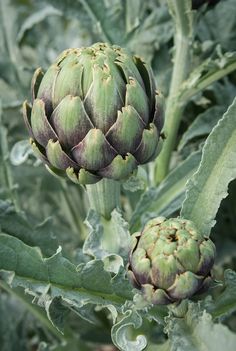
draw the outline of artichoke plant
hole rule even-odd
[[[198,232],[193,222],[180,218],[166,219],[163,217],[158,217],[148,222],[141,233],[137,233],[133,235],[133,244],[130,256],[130,261],[128,274],[134,286],[142,291],[144,298],[149,302],[155,304],[167,304],[180,301],[183,299],[192,297],[196,293],[204,290],[212,280],[210,272],[214,262],[215,254],[215,247],[212,241]]]
[[[40,67],[36,70],[32,80],[32,106],[25,101],[23,108],[25,122],[31,136],[32,147],[40,158],[52,172],[58,175],[67,175],[74,183],[93,184],[103,178],[118,180],[126,178],[141,164],[148,162],[156,156],[158,142],[163,123],[162,100],[156,89],[153,74],[149,66],[139,57],[130,55],[122,48],[102,43],[97,43],[90,47],[65,50],[48,69],[44,75]]]

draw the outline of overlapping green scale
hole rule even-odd
[[[83,168],[91,171],[95,170],[96,171],[109,165],[117,154],[116,152],[107,141],[104,135],[100,129],[94,129],[96,128],[90,130],[82,141],[72,149],[72,155],[75,161]]]
[[[41,99],[45,104],[46,111],[49,116],[52,111],[53,107],[53,93],[56,79],[60,71],[60,67],[54,64],[53,65],[49,67],[49,68],[45,74],[39,86],[37,96],[36,94],[35,98]],[[41,81],[41,76],[37,76],[37,81],[36,79],[35,84],[38,84],[39,78]],[[34,87],[31,88],[34,89]]]
[[[118,111],[118,118],[108,131],[106,135],[107,139],[114,148],[124,157],[127,153],[134,153],[138,146],[140,142],[142,136],[143,128],[143,122],[134,107],[129,105],[122,108],[122,111]]]
[[[84,48],[74,48],[63,51],[44,74],[41,68],[36,70],[32,80],[32,105],[25,103],[23,109],[25,122],[31,136],[33,148],[52,173],[69,177],[74,183],[89,184],[97,182],[103,177],[118,180],[126,179],[136,170],[138,165],[148,162],[155,157],[163,121],[163,113],[162,102],[156,98],[158,96],[151,68],[141,59],[133,56],[118,46],[114,46],[103,43],[96,43],[90,47]]]
[[[62,146],[66,149],[71,149],[81,141],[82,141],[89,131],[93,126],[86,112],[82,101],[79,96],[68,95],[64,98],[63,98],[59,104],[53,112],[50,118],[50,122],[54,129]]]
[[[84,102],[85,108],[89,115],[93,124],[104,133],[114,124],[117,118],[117,112],[123,107],[123,102],[119,93],[115,79],[111,75],[109,69],[105,65],[102,69],[99,65],[93,65],[93,81],[86,95]]]
[[[64,98],[69,95],[76,96],[82,96],[82,90],[81,83],[83,71],[83,66],[73,60],[64,65],[63,66],[60,70],[56,78],[56,81],[54,86],[52,90],[52,103],[53,109],[55,109],[61,101]]]
[[[163,217],[158,217],[148,222],[141,233],[134,234],[133,247],[130,254],[129,276],[135,287],[139,288],[148,301],[155,304],[166,304],[180,301],[183,299],[191,297],[207,286],[212,279],[210,272],[214,262],[215,254],[215,247],[212,241],[201,234],[192,222],[181,218],[166,219]]]
[[[42,101],[44,100],[36,99],[34,102],[31,114],[31,126],[33,134],[38,143],[44,147],[46,147],[49,140],[52,139],[56,140],[58,138],[57,137],[46,116],[45,109],[45,103]]]

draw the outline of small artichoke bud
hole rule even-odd
[[[193,222],[180,218],[165,219],[164,217],[158,217],[148,222],[141,233],[137,233],[133,234],[133,242],[132,249],[130,253],[130,261],[128,270],[128,274],[134,286],[142,291],[144,298],[149,302],[155,304],[169,304],[175,302],[179,302],[185,298],[189,298],[206,288],[212,280],[210,272],[214,262],[215,256],[215,246],[211,240],[198,232]]]
[[[96,43],[90,47],[65,50],[48,69],[44,75],[40,68],[36,70],[32,80],[32,105],[25,102],[23,108],[25,122],[31,136],[32,147],[39,157],[51,172],[63,176],[67,175],[74,183],[89,184],[95,183],[103,178],[109,178],[115,180],[121,180],[130,176],[136,169],[139,164],[147,163],[156,156],[159,137],[163,124],[163,111],[161,95],[157,92],[153,75],[150,67],[139,57],[131,55],[121,48],[103,43]]]

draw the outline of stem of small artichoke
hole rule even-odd
[[[171,81],[169,95],[167,100],[165,116],[165,123],[163,131],[166,138],[161,151],[157,159],[155,174],[155,182],[158,184],[164,179],[168,172],[172,152],[176,144],[177,134],[183,111],[183,105],[179,102],[178,97],[179,90],[183,82],[187,77],[189,71],[189,67],[191,36],[191,30],[186,29],[187,16],[184,12],[176,10],[175,27],[175,39],[174,37],[175,47],[174,64]],[[176,9],[178,9],[178,1],[175,2]]]
[[[96,184],[88,185],[86,187],[87,192],[91,208],[95,209],[95,210],[105,218],[109,220],[111,216],[111,213],[115,208],[120,207],[120,182],[109,179],[104,178]]]
[[[186,299],[184,300],[183,300],[179,303],[175,303],[168,305],[168,309],[175,317],[179,318],[183,318],[186,314],[188,310],[188,300]]]

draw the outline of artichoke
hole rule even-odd
[[[130,55],[122,48],[102,43],[97,43],[90,47],[65,50],[48,69],[44,75],[40,67],[35,71],[32,81],[32,107],[26,101],[23,106],[23,111],[25,122],[31,136],[31,144],[38,156],[54,174],[63,176],[67,175],[74,183],[89,184],[95,183],[103,178],[109,178],[115,180],[121,180],[132,174],[139,164],[147,163],[156,156],[158,142],[163,123],[162,99],[156,90],[153,74],[149,66],[139,57]]]
[[[181,301],[182,299],[189,298],[198,292],[205,290],[209,285],[212,279],[210,272],[214,262],[215,254],[215,247],[212,241],[198,232],[193,222],[181,218],[167,219],[163,217],[158,217],[148,222],[141,233],[133,234],[133,244],[130,256],[129,270],[128,274],[134,286],[142,291],[145,300],[154,304],[167,304]]]

